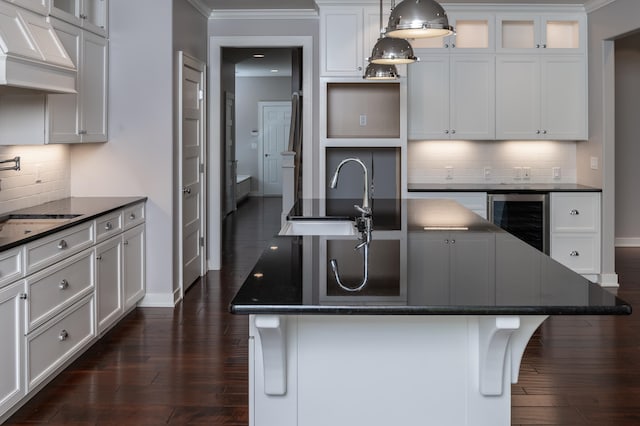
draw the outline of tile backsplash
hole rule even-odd
[[[0,146],[0,160],[9,159],[19,155],[21,159],[21,171],[10,170],[6,171],[0,171],[0,214],[19,209],[63,198],[70,196],[70,154],[68,145],[52,145],[34,146],[27,145],[23,146]],[[7,163],[0,166],[13,165],[13,163]]]
[[[543,183],[576,183],[576,142],[558,141],[408,141],[408,183],[508,183],[512,184]],[[525,168],[529,169],[529,177],[525,177]]]

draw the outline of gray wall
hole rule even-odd
[[[252,130],[259,130],[259,120],[258,101],[291,101],[291,77],[236,77],[236,160],[238,160],[238,174],[252,175],[252,193],[259,190],[259,170],[258,145],[260,141],[260,137],[251,135]],[[256,148],[251,147],[252,142]]]
[[[616,130],[615,185],[616,208],[615,215],[615,232],[616,240],[623,238],[633,238],[640,239],[640,221],[637,216],[640,211],[640,193],[637,186],[640,181],[640,169],[637,164],[640,159],[640,122],[637,117],[640,109],[640,33],[616,41],[615,60],[615,71],[616,93],[615,106],[616,110],[615,119]]]
[[[630,33],[640,28],[640,2],[636,0],[617,0],[588,14],[589,32],[588,48],[589,67],[589,142],[578,145],[578,181],[588,185],[601,186],[603,190],[602,203],[602,278],[605,283],[616,281],[615,272],[615,214],[616,208],[615,187],[615,56],[613,40]],[[599,156],[601,170],[593,171],[589,169],[589,156]]]

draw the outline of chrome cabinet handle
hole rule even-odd
[[[451,46],[453,48],[457,47],[456,46],[455,43],[452,43]]]
[[[454,128],[452,131],[451,129],[451,134],[455,134],[456,132],[456,131]]]
[[[132,220],[136,219],[136,215],[133,213],[132,212],[129,216],[129,219]]]
[[[547,130],[543,130],[542,132],[543,134],[547,134]]]
[[[122,243],[125,245],[129,245],[129,241],[127,240],[126,240]]]
[[[63,250],[67,248],[68,246],[67,242],[63,239],[62,241],[61,239],[57,246],[59,248],[57,249]]]
[[[62,329],[58,337],[60,342],[62,342],[68,339],[69,335],[69,334],[66,330]]]
[[[85,130],[82,130],[78,131],[78,134],[81,135],[86,135],[87,133],[87,131]]]
[[[184,192],[182,193],[189,194],[191,193],[191,189],[187,187],[184,187],[182,191]]]
[[[541,132],[540,130],[537,130],[536,133],[537,134],[539,135]]]
[[[95,257],[97,258],[95,259],[99,260],[102,260],[102,256],[100,255]]]
[[[64,279],[60,282],[59,287],[60,290],[65,290],[69,287],[69,283],[68,280]]]
[[[113,226],[111,222],[107,222],[105,225],[105,230],[108,231],[113,229]]]
[[[571,209],[573,210],[570,210],[569,214],[573,216],[576,216],[580,214],[579,210],[575,209]]]
[[[546,48],[545,49],[548,47],[546,46],[548,45],[544,44],[543,43],[542,48]]]
[[[574,250],[575,251],[572,251],[568,254],[572,257],[576,257],[580,256],[579,252]]]
[[[444,132],[445,134],[449,134],[449,130],[445,130]]]
[[[541,47],[540,44],[536,44],[536,48],[540,48]]]
[[[444,46],[444,48],[449,48],[449,44],[447,43],[445,43]]]

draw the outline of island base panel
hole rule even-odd
[[[271,316],[252,315],[250,322],[249,368],[250,374],[250,426],[311,426],[364,424],[371,426],[398,424],[456,426],[508,426],[511,422],[511,384],[516,382],[522,354],[533,332],[544,320],[546,316],[381,316],[281,315],[276,322]],[[260,333],[259,326],[264,316],[269,324],[281,324],[281,333]],[[286,391],[278,396],[271,391],[273,381],[286,383]],[[281,348],[282,354],[274,356],[272,348]],[[261,341],[270,338],[281,339],[277,342]]]

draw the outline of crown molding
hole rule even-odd
[[[210,18],[213,19],[292,19],[303,19],[318,18],[318,9],[232,9],[219,9],[211,11]]]
[[[588,13],[592,12],[605,6],[614,2],[616,0],[585,0],[585,8],[587,12]]]
[[[188,0],[186,1],[193,6],[196,10],[206,18],[209,18],[211,14],[212,10],[201,1],[203,0]]]

